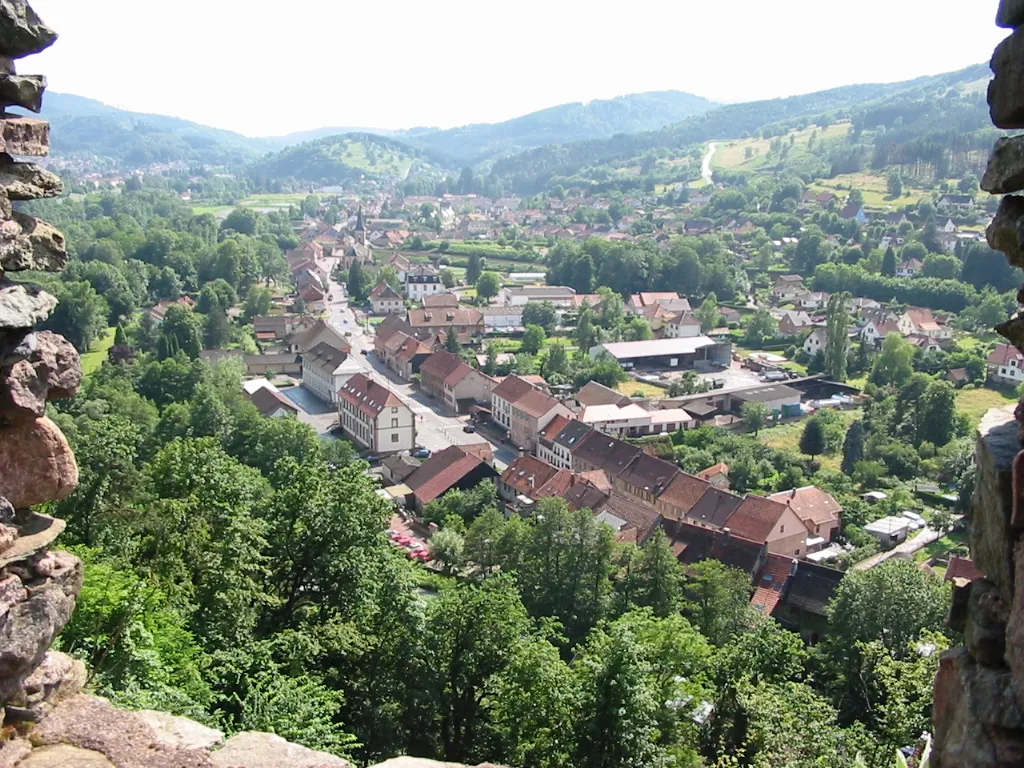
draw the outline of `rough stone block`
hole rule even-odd
[[[17,764],[19,768],[117,768],[103,754],[92,750],[62,744],[44,747],[33,751],[23,760]]]
[[[78,392],[82,377],[80,357],[76,349],[63,337],[47,330],[36,334],[35,348],[30,357],[6,368],[0,366],[0,413],[10,421],[18,421],[18,414],[23,419],[30,419],[44,415],[46,401],[71,397]]]
[[[1020,233],[1021,225],[1024,220],[1024,197],[1012,195],[1002,199],[996,213],[986,231],[988,244],[994,249],[1004,253],[1010,263],[1016,266],[1024,266],[1024,250],[1021,245]]]
[[[19,576],[27,591],[27,598],[13,606],[0,620],[0,706],[18,692],[23,682],[39,665],[55,639],[72,615],[82,582],[82,565],[79,559],[65,552],[49,552]],[[41,570],[37,567],[45,561],[45,565]]]
[[[16,284],[0,279],[0,331],[26,329],[44,321],[48,318],[57,304],[57,299],[37,286],[22,283]]]
[[[211,761],[218,768],[299,768],[351,768],[351,764],[346,760],[291,743],[274,734],[258,732],[244,732],[235,735],[226,741],[223,747],[211,754]]]
[[[4,550],[0,551],[0,569],[13,563],[28,560],[48,547],[63,531],[66,527],[65,521],[42,514],[29,511],[22,511],[19,516],[18,527],[18,536],[14,544]]]
[[[33,112],[40,112],[42,105],[42,97],[47,85],[46,77],[39,75],[0,75],[0,106],[20,106]]]
[[[0,0],[0,53],[11,58],[19,58],[40,52],[53,44],[57,37],[56,33],[41,20],[26,0]]]
[[[1008,604],[1002,598],[995,584],[986,579],[978,579],[972,582],[969,600],[967,621],[964,631],[964,641],[969,653],[974,660],[986,666],[1003,667],[1006,644],[1006,627],[1009,614]]]
[[[44,417],[30,422],[17,423],[0,428],[0,495],[5,496],[16,509],[27,508],[48,501],[65,498],[73,492],[78,483],[78,468],[72,451],[60,429],[49,419]]]
[[[34,722],[38,722],[50,712],[57,703],[81,692],[87,682],[88,676],[84,663],[80,660],[72,658],[63,653],[51,651],[46,654],[41,663],[25,680],[20,691],[12,699],[11,704],[30,712]]]
[[[1024,710],[1011,673],[1007,668],[999,669],[978,665],[962,647],[952,649],[943,654],[936,679],[933,718],[935,737],[930,768],[992,768],[1024,765]]]
[[[991,154],[980,186],[984,190],[994,194],[1005,194],[1019,191],[1024,189],[1024,135],[1011,137],[1003,137],[998,139]]]
[[[65,239],[62,233],[50,224],[14,211],[11,218],[0,222],[0,269],[11,271],[34,270],[52,272],[59,272],[66,266],[68,258]]]
[[[977,431],[976,461],[977,471],[975,491],[971,501],[969,534],[972,557],[979,570],[994,582],[1006,600],[1010,600],[1014,593],[1014,582],[1011,519],[1012,515],[1012,463],[1020,449],[1019,426],[1014,417],[1013,406],[989,410],[982,419]]]
[[[10,200],[28,200],[59,196],[63,190],[63,185],[60,177],[34,163],[27,163],[3,162],[4,158],[0,156],[0,187]]]
[[[1006,129],[1024,128],[1024,32],[1017,30],[1000,43],[995,50],[990,63],[994,76],[988,87],[988,100],[992,122],[998,127]]]
[[[43,156],[49,153],[49,122],[33,118],[8,116],[0,120],[0,150],[10,155]]]
[[[212,749],[224,741],[224,733],[187,718],[152,710],[141,710],[134,713],[154,731],[158,742],[172,748],[197,749]]]
[[[996,24],[1001,27],[1008,28],[1016,28],[1020,26],[1024,26],[1024,0],[1001,0],[997,13]]]

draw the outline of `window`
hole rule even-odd
[[[795,551],[795,555],[798,556],[800,555],[800,550],[799,548]]]
[[[780,527],[779,532],[782,533],[784,532],[784,525],[780,525]]]
[[[391,435],[391,442],[396,444],[399,440],[399,436],[396,432]]]
[[[398,407],[392,407],[391,410],[392,413],[398,413]]]
[[[392,428],[397,428],[399,425],[399,419],[395,418],[391,419],[391,424]]]

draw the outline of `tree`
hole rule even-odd
[[[59,303],[43,326],[64,336],[81,352],[87,352],[92,341],[100,336],[107,327],[109,308],[106,301],[94,289],[90,283],[82,281],[61,283],[55,293]]]
[[[849,335],[848,331],[850,319],[847,304],[848,295],[844,293],[838,293],[831,296],[828,303],[827,314],[826,342],[824,352],[825,372],[831,380],[842,382],[846,379],[847,373],[849,342]]]
[[[580,312],[577,324],[576,339],[578,348],[584,353],[588,353],[591,348],[597,344],[599,336],[598,332],[593,323],[593,314],[591,308],[586,303]]]
[[[918,439],[929,442],[938,447],[945,446],[956,435],[957,425],[957,401],[955,388],[947,381],[932,381],[917,405],[921,412]]]
[[[850,191],[847,201],[847,205],[857,206],[859,208],[864,206],[864,196],[862,191],[856,188],[855,188]]]
[[[959,279],[961,274],[962,264],[960,260],[952,254],[930,253],[924,259],[922,272],[925,277],[930,277],[942,279]]]
[[[488,271],[483,273],[477,281],[476,286],[478,297],[486,302],[498,295],[501,288],[501,278],[497,273]]]
[[[250,322],[257,316],[263,316],[269,313],[272,302],[272,293],[268,288],[262,287],[252,287],[245,299],[243,310],[245,319]]]
[[[486,374],[493,377],[497,372],[497,351],[493,343],[489,343],[486,348],[486,360],[483,369]]]
[[[883,342],[881,352],[876,356],[870,377],[872,382],[878,385],[900,385],[910,378],[913,372],[913,362],[914,349],[913,345],[898,334],[888,334]]]
[[[751,591],[749,575],[715,560],[708,559],[687,567],[684,585],[685,602],[683,612],[713,645],[722,647],[751,625],[752,617],[749,603]]]
[[[471,252],[467,259],[467,264],[466,279],[468,284],[475,285],[481,276],[482,272],[481,259],[480,255],[475,252]]]
[[[449,574],[462,566],[465,546],[465,541],[462,535],[450,528],[445,528],[432,535],[429,544],[429,550],[432,558],[442,564],[445,573]]]
[[[852,423],[846,435],[843,446],[843,457],[841,467],[844,473],[851,476],[855,473],[857,466],[864,459],[865,435],[863,420],[859,419]]]
[[[203,337],[205,348],[210,349],[223,349],[231,339],[231,327],[226,312],[219,305],[214,307],[206,317],[203,324]]]
[[[389,265],[384,265],[379,270],[377,276],[378,285],[382,281],[386,283],[393,288],[396,292],[401,293],[403,288],[397,269],[393,266]],[[448,270],[442,270],[441,273],[442,280],[446,271],[451,272]]]
[[[749,430],[751,430],[756,438],[761,429],[768,425],[771,419],[771,410],[765,403],[757,402],[745,402],[741,408],[741,416]]]
[[[456,284],[456,280],[453,272],[449,269],[442,269],[440,275],[442,282],[445,288],[453,288]]]
[[[549,335],[555,331],[557,324],[557,314],[555,309],[551,302],[529,302],[523,308],[523,322],[524,326],[535,325],[542,327],[545,333]]]
[[[634,601],[637,605],[650,608],[655,616],[662,618],[678,614],[681,606],[683,573],[681,566],[670,546],[665,532],[659,527],[653,536],[643,547],[637,575],[638,584]]]
[[[458,340],[457,333],[453,330],[449,330],[445,337],[445,343],[444,345],[447,352],[458,355],[461,348]]]
[[[903,195],[903,183],[900,174],[897,172],[891,172],[887,179],[887,190],[890,198],[894,199]]]
[[[882,261],[881,274],[888,277],[894,277],[896,272],[896,258],[895,251],[891,245],[886,250]]]
[[[354,259],[349,269],[346,284],[346,290],[351,299],[360,302],[365,301],[368,296],[368,292],[366,286],[366,282],[361,264],[358,259]]]
[[[182,305],[175,304],[168,307],[164,320],[160,327],[160,333],[158,343],[158,354],[161,359],[165,359],[176,356],[179,352],[184,353],[189,359],[197,359],[202,349],[202,336],[199,319],[190,308]]]
[[[550,382],[552,378],[560,376],[564,377],[569,375],[569,363],[568,356],[564,344],[558,343],[552,343],[549,348],[548,354],[542,366],[542,375]]]
[[[222,230],[233,230],[241,234],[252,236],[257,235],[260,223],[260,214],[251,208],[243,208],[239,207],[234,209],[223,221],[221,227]]]
[[[695,316],[701,325],[701,333],[707,333],[718,326],[721,315],[718,308],[718,302],[716,294],[712,290],[705,298],[695,313]]]
[[[799,447],[801,452],[814,457],[824,452],[827,447],[825,429],[823,422],[818,417],[813,417],[808,420],[806,424],[800,440]]]
[[[765,307],[756,311],[747,324],[744,342],[745,346],[753,348],[761,348],[765,342],[775,336],[778,325],[775,319]]]

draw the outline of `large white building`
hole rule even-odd
[[[394,453],[413,450],[415,446],[415,417],[412,411],[398,395],[359,372],[347,380],[338,391],[339,424],[343,432],[360,446],[376,454]]]
[[[532,303],[550,302],[555,308],[570,308],[574,305],[575,289],[565,286],[536,286],[534,287],[515,287],[505,288],[502,295],[504,304],[511,307],[516,306],[521,306]]]
[[[360,371],[361,367],[344,352],[325,342],[321,342],[302,355],[302,377],[303,385],[323,401],[332,405],[337,402],[337,391],[348,378]]]
[[[445,289],[439,275],[435,274],[410,274],[406,276],[405,289],[406,297],[411,300],[415,300],[422,301],[423,297],[443,292]]]

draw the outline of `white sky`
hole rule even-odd
[[[679,89],[720,101],[744,101],[804,93],[852,83],[895,81],[948,71],[986,60],[1006,32],[993,25],[998,0],[858,0],[633,0],[629,2],[566,0],[393,0],[32,0],[33,8],[62,36],[50,50],[18,63],[19,73],[48,75],[51,90],[87,96],[121,108],[172,115],[258,137],[328,126],[396,128],[498,121],[557,104],[652,90]]]

